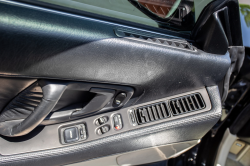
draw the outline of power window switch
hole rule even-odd
[[[106,126],[101,127],[102,133],[105,133],[109,131],[109,126],[106,125]]]
[[[99,119],[99,124],[101,125],[105,123],[105,119],[102,117],[100,118]]]
[[[108,118],[109,117],[106,116],[98,118],[95,122],[95,125],[98,126],[105,124],[108,120]]]
[[[103,126],[97,129],[96,131],[97,135],[101,135],[109,131],[110,130],[110,126],[108,125],[104,125],[106,126]]]
[[[65,129],[63,135],[64,133],[64,141],[67,143],[75,142],[79,140],[79,137],[78,128],[74,127],[70,128]]]

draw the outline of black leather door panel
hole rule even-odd
[[[0,24],[1,40],[1,50],[0,73],[2,76],[42,78],[61,79],[111,83],[129,85],[136,87],[140,87],[147,90],[138,103],[145,102],[207,86],[215,85],[222,80],[230,64],[229,54],[221,55],[216,55],[203,52],[201,50],[193,51],[188,51],[161,46],[128,39],[116,37],[113,29],[124,26],[73,15],[42,9],[37,10],[31,7],[18,6],[2,3],[0,7],[0,15],[6,18],[1,20]],[[128,30],[133,28],[126,27]]]
[[[36,79],[18,78],[6,78],[2,77],[4,78],[0,78],[0,83],[1,81],[0,88],[0,106],[0,110],[2,110],[6,105],[12,99],[19,93],[36,81]]]

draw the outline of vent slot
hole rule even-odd
[[[205,108],[205,104],[202,97],[199,93],[195,93],[190,95],[184,96],[178,98],[172,99],[169,102],[169,106],[171,109],[172,113],[174,116],[179,115],[181,114],[190,112],[200,110]]]
[[[195,48],[189,43],[185,41],[179,41],[168,39],[158,38],[142,36],[142,35],[133,34],[125,32],[124,33],[124,37],[132,38],[146,41],[149,42],[155,43],[156,44],[160,44],[166,46],[170,46],[178,48],[183,49],[194,51],[195,51]]]
[[[147,106],[141,107],[138,108],[134,110],[135,116],[136,114],[136,119],[139,125],[142,124],[146,123],[163,119],[170,117],[170,113],[169,109],[165,103],[163,102],[161,103],[159,103]]]

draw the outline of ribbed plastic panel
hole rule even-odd
[[[171,109],[172,113],[174,116],[177,115],[194,111],[200,110],[205,108],[205,104],[202,97],[199,93],[194,93],[196,94],[192,94],[184,96],[177,98],[172,99],[169,101],[169,105]]]
[[[135,111],[135,113],[138,124],[141,124],[146,123],[163,119],[170,117],[170,112],[167,106],[163,101],[162,103],[158,103],[151,105],[146,106],[137,108]]]
[[[187,95],[176,98],[171,99],[164,102],[157,103],[140,107],[134,109],[134,114],[136,118],[136,120],[139,125],[142,124],[151,122],[171,117],[171,113],[173,117],[182,114],[191,112],[204,109],[206,106],[204,101],[200,93],[195,93],[193,94]]]
[[[195,51],[194,47],[191,45],[189,44],[191,43],[186,42],[182,41],[184,42],[169,39],[157,38],[143,36],[129,33],[124,33],[125,35],[125,37],[140,39],[145,41],[154,43],[158,44],[162,44],[162,45],[175,47],[183,49],[186,49],[191,51]]]

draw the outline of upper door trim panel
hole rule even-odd
[[[50,13],[52,14],[52,13],[61,15],[73,17],[96,22],[99,23],[105,24],[113,26],[116,26],[124,28],[128,28],[134,30],[139,30],[143,32],[150,33],[157,35],[162,35],[167,36],[173,38],[184,39],[181,37],[165,34],[159,33],[160,32],[155,32],[147,30],[145,30],[138,28],[133,27],[120,24],[111,22],[105,21],[98,19],[78,15],[64,12],[50,9],[42,7],[32,5],[19,2],[12,1],[8,0],[0,0],[0,3],[3,3],[20,7],[23,7],[29,9],[37,10]],[[175,35],[179,33],[175,32],[168,32],[171,33],[176,33]],[[166,30],[166,34],[168,31],[169,30]]]
[[[231,63],[228,52],[224,55],[217,55],[206,53],[198,49],[195,51],[187,51],[164,46],[117,37],[114,32],[114,29],[119,28],[118,24],[108,24],[78,16],[45,10],[37,10],[15,2],[1,1],[0,10],[0,15],[5,19],[0,19],[1,47],[0,76],[42,78],[64,80],[72,80],[101,83],[127,85],[135,88],[140,87],[145,90],[145,94],[141,97],[139,102],[143,103],[154,100],[177,94],[202,88],[202,87],[215,85],[223,79]]]

